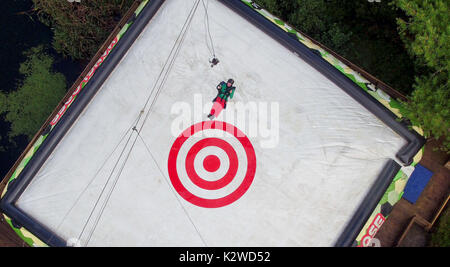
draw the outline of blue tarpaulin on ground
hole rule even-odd
[[[419,164],[417,164],[414,171],[409,179],[404,191],[403,198],[412,203],[413,204],[416,202],[420,195],[431,178],[433,174],[431,171]]]

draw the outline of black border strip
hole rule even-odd
[[[385,165],[382,171],[368,193],[360,204],[358,208],[337,240],[334,246],[343,247],[347,247],[352,246],[355,241],[361,230],[367,222],[373,212],[395,177],[399,170],[400,170],[401,166],[393,160],[389,160]]]
[[[248,6],[240,0],[218,0],[243,17],[301,58],[329,79],[372,113],[379,119],[407,141],[406,145],[400,149],[396,156],[404,164],[409,166],[412,162],[414,157],[423,146],[425,142],[424,138],[415,132],[408,129],[408,126],[398,121],[396,115],[389,110],[374,98],[369,95],[365,91],[337,69],[302,43],[296,39],[292,38],[289,34],[259,13]],[[352,245],[395,176],[401,167],[394,160],[390,160],[380,174],[370,191],[361,204],[336,242],[334,246],[350,246]]]
[[[93,76],[79,94],[75,102],[66,112],[59,122],[58,122],[29,162],[22,171],[18,178],[8,185],[8,189],[0,204],[0,208],[4,213],[10,217],[15,225],[26,228],[42,241],[47,243],[50,246],[66,246],[66,242],[61,238],[57,236],[50,230],[20,209],[14,205],[20,196],[37,173],[58,144],[70,129],[80,115],[88,105],[106,80],[116,67],[140,34],[159,9],[165,0],[150,0],[130,27],[115,46],[102,64],[96,71]]]
[[[388,126],[408,142],[396,155],[399,160],[405,165],[409,165],[413,162],[413,158],[423,146],[425,143],[425,139],[414,131],[410,131],[406,124],[397,121],[397,116],[385,107],[378,101],[367,93],[350,79],[321,57],[313,53],[309,48],[299,41],[293,38],[285,31],[248,6],[240,0],[218,0],[222,3],[243,17],[291,51],[295,53],[301,58],[325,76],[366,108]]]
[[[13,205],[14,204],[64,136],[100,88],[103,83],[123,57],[142,31],[159,9],[164,0],[151,0],[122,38],[77,97],[75,105],[71,106],[52,131],[16,180],[8,186],[8,190],[0,205],[1,209],[10,217],[16,225],[24,227],[43,241],[48,240],[53,235],[51,231]],[[410,164],[414,156],[422,147],[425,141],[421,136],[414,132],[408,130],[407,126],[399,122],[394,114],[338,70],[297,40],[293,39],[283,30],[274,24],[239,0],[218,0],[252,23],[300,57],[346,92],[406,140],[409,143],[398,152],[397,156],[404,164]],[[387,188],[400,167],[395,161],[391,160],[382,172],[370,193],[362,203],[346,228],[336,243],[337,246],[347,246],[351,245]],[[66,246],[65,241],[59,237],[53,237],[48,246]]]

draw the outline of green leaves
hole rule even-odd
[[[450,153],[450,90],[448,81],[450,72],[450,12],[449,7],[450,3],[446,0],[394,0],[394,4],[408,15],[407,20],[401,19],[397,20],[399,32],[410,54],[416,58],[418,66],[426,68],[429,72],[416,78],[414,89],[415,89],[411,96],[411,102],[405,103],[406,115],[413,123],[422,127],[426,136],[438,139],[442,138],[443,143],[441,149]]]
[[[414,91],[410,98],[411,102],[403,103],[406,111],[404,115],[410,119],[413,124],[421,126],[426,137],[432,137],[436,139],[444,138],[441,150],[449,152],[450,150],[450,136],[449,132],[450,128],[450,92],[446,75],[431,75],[416,78],[416,83],[414,86]]]
[[[441,215],[437,225],[434,228],[432,232],[431,238],[431,242],[430,246],[435,247],[450,247],[450,209],[447,207]]]
[[[293,0],[289,1],[277,0],[258,0],[257,3],[272,13],[336,52],[367,71],[405,94],[411,92],[414,79],[414,68],[413,61],[408,54],[397,31],[396,19],[399,12],[389,5],[387,1],[377,2],[346,0]]]
[[[94,56],[100,46],[106,39],[120,19],[132,4],[134,0],[108,0],[82,1],[79,3],[71,3],[67,1],[41,0],[33,0],[35,8],[38,12],[40,21],[52,27],[54,35],[53,42],[53,46],[57,52],[70,57],[75,60],[83,59],[87,60]]]
[[[0,94],[0,113],[5,113],[5,119],[11,123],[11,131],[8,133],[10,138],[20,135],[25,135],[31,138],[41,126],[64,95],[66,87],[65,77],[61,74],[52,72],[53,58],[46,53],[41,45],[30,49],[25,53],[27,60],[20,65],[20,71],[25,78],[16,91],[10,92],[8,95]]]
[[[6,95],[0,91],[0,114],[3,113],[6,105]]]
[[[448,71],[450,62],[450,17],[449,2],[446,0],[413,0],[395,0],[394,4],[405,12],[408,16],[408,20],[398,19],[398,25],[400,34],[408,50],[412,55],[420,57],[420,63],[437,70],[446,68]]]

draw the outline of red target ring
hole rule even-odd
[[[210,190],[215,190],[220,189],[228,185],[232,181],[236,174],[238,170],[238,158],[236,153],[233,147],[225,141],[221,139],[215,138],[207,138],[201,140],[191,147],[186,157],[186,171],[189,177],[194,184],[203,189]],[[230,166],[226,174],[220,179],[216,181],[207,181],[199,177],[194,167],[194,160],[199,151],[204,148],[209,146],[213,146],[218,147],[224,150],[228,156],[230,162]]]
[[[213,155],[208,155],[203,161],[203,166],[206,171],[211,172],[215,172],[219,169],[221,164],[220,160],[217,156]]]
[[[250,141],[241,130],[230,124],[223,122],[214,121],[212,122],[201,122],[194,125],[184,131],[175,141],[169,153],[168,162],[168,171],[171,182],[177,192],[187,201],[195,205],[206,208],[219,208],[230,204],[242,197],[249,188],[254,178],[256,170],[256,157],[254,149]],[[187,190],[180,180],[177,170],[177,158],[180,150],[184,143],[193,135],[198,132],[209,129],[213,129],[225,131],[234,136],[244,148],[247,159],[247,169],[242,183],[231,193],[223,197],[215,199],[208,199],[196,196]],[[237,172],[239,159],[233,147],[224,140],[216,138],[207,138],[201,140],[192,146],[187,155],[185,163],[187,173],[192,182],[199,187],[206,190],[216,190],[224,187],[230,183],[235,177]],[[230,160],[230,167],[224,177],[216,181],[207,181],[199,177],[194,168],[194,163],[195,155],[202,149],[209,146],[215,146],[223,149],[226,153]]]

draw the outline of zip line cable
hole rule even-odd
[[[194,12],[190,18],[184,33],[180,41],[179,45],[176,49],[172,58],[169,64],[169,66],[168,70],[165,74],[162,82],[156,93],[156,96],[154,97],[149,109],[140,128],[139,133],[142,131],[143,127],[147,120],[151,112],[151,108],[155,103],[161,92],[161,90],[168,78],[170,71],[171,70],[178,55],[181,49],[181,46],[185,39],[187,31],[189,28],[200,0],[197,0]]]
[[[209,6],[209,0],[207,0],[206,5],[204,0],[202,0],[202,2],[205,12],[205,17],[204,21],[206,33],[205,36],[206,45],[209,51],[212,55],[212,57],[209,61],[210,64],[211,62],[211,68],[215,66],[220,63],[219,59],[216,56],[213,39],[211,35],[210,29],[209,14],[208,10]],[[209,41],[208,39],[209,36]]]
[[[191,21],[199,3],[199,0],[198,0],[189,14],[188,19],[183,26],[182,30],[174,45],[174,49],[176,47],[175,53],[172,58],[160,84],[157,90],[149,109],[143,122],[138,133],[139,134],[147,120],[150,114],[150,112],[160,93],[162,88],[166,81],[181,46],[181,42],[183,41],[186,34]],[[87,240],[86,245],[88,244],[96,228],[112,193],[128,160],[131,153],[135,145],[137,140],[137,135],[132,144],[124,161],[121,168],[116,176],[103,204],[97,217],[94,222],[94,225],[89,233]],[[143,110],[148,104],[152,94],[150,96],[147,100]],[[177,41],[180,40],[181,35],[181,40],[177,45]],[[137,125],[133,128],[136,130],[137,129]],[[114,174],[111,172],[111,176]],[[106,189],[107,184],[105,184]],[[169,59],[171,55],[169,55]]]
[[[214,47],[214,43],[212,38],[210,30],[209,15],[208,9],[209,5],[209,0],[207,0],[206,5],[204,0],[202,0],[202,2],[205,12],[205,18],[204,23],[205,21],[206,35],[205,33],[206,44],[209,50],[213,57],[213,59],[216,59],[216,56]],[[209,41],[208,39],[209,36]]]
[[[191,217],[185,208],[182,204],[176,193],[171,185],[170,186],[169,180],[164,173],[158,164],[150,149],[147,144],[143,138],[139,133],[138,135],[139,137],[147,151],[157,167],[162,176],[163,176],[166,183],[177,200],[180,206],[183,210],[186,215],[193,226],[199,237],[205,246],[207,246],[206,242],[202,236],[200,232],[193,221]]]
[[[187,32],[194,15],[200,1],[198,0],[194,6],[195,8],[192,13],[188,19],[186,26],[181,34],[182,37],[169,64],[169,66],[157,91],[155,96],[152,101],[150,107],[147,112],[146,116],[141,126],[138,131],[136,127],[133,129],[138,133],[126,157],[124,162],[121,167],[106,198],[106,200],[101,207],[100,212],[95,221],[93,227],[88,236],[86,245],[88,244],[98,224],[102,214],[119,179],[127,162],[136,143],[137,139],[145,124],[150,114],[151,114],[152,108],[156,102],[168,77],[181,48],[181,46],[184,41]]]
[[[57,232],[65,221],[76,205],[81,199],[81,198],[85,193],[91,185],[100,172],[104,167],[109,160],[117,149],[128,134],[132,129],[132,127],[129,127],[128,129],[123,135],[113,149],[106,158],[103,162],[99,169],[96,172],[89,182],[84,188],[75,201],[68,210],[63,217],[63,218],[56,228],[57,229],[53,232]],[[55,233],[52,233],[52,234],[46,243],[50,243],[53,239],[55,237]],[[131,125],[134,125],[135,121],[134,123]]]
[[[95,210],[106,188],[109,183],[110,179],[116,168],[125,150],[125,149],[129,142],[132,136],[131,134],[130,134],[125,145],[120,154],[106,182],[101,191],[94,206],[91,211],[87,220],[83,227],[81,232],[79,236],[78,237],[78,241],[79,239],[81,243],[81,238],[89,222],[91,217],[92,217]]]
[[[137,139],[145,124],[159,95],[160,95],[162,89],[174,64],[175,60],[178,55],[185,38],[188,29],[191,23],[199,4],[200,0],[197,0],[192,8],[172,49],[156,82],[149,95],[144,106],[139,115],[131,133],[122,151],[101,192],[78,238],[80,241],[87,227],[109,183],[130,141],[134,131],[138,132],[116,176],[113,181],[113,183],[107,194],[106,198],[102,205],[98,214],[94,221],[94,224],[87,237],[86,245],[88,244],[97,226],[107,204],[124,168],[136,143]],[[164,70],[166,71],[159,86],[148,110],[144,120],[138,131],[137,126],[151,98],[160,78],[164,72]],[[172,58],[169,63],[170,56],[172,56]],[[167,69],[165,68],[169,62]]]

